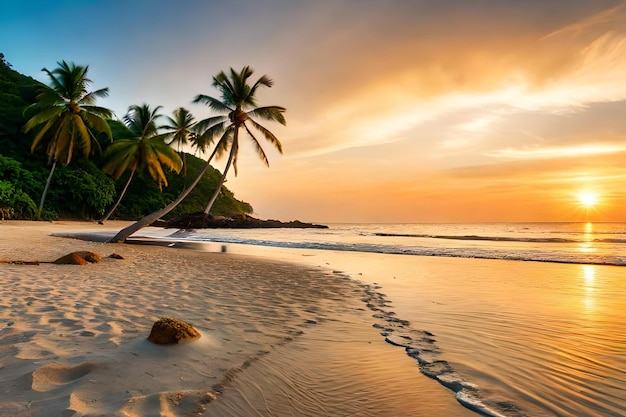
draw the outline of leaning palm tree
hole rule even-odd
[[[128,131],[105,150],[105,160],[102,170],[117,180],[125,171],[130,170],[130,175],[116,202],[100,222],[101,223],[107,220],[117,208],[126,192],[138,168],[147,167],[149,174],[157,183],[160,189],[168,184],[163,167],[164,166],[178,173],[182,167],[182,162],[176,151],[163,141],[167,135],[159,134],[156,119],[160,118],[159,112],[161,105],[152,110],[146,103],[141,106],[134,105],[130,106],[127,115],[123,118]]]
[[[35,129],[36,133],[31,146],[31,152],[45,145],[48,159],[48,164],[52,165],[41,199],[39,207],[39,215],[42,210],[48,190],[57,162],[68,165],[77,151],[87,158],[95,147],[98,151],[100,146],[95,136],[96,132],[103,132],[111,139],[111,132],[106,120],[112,116],[112,112],[105,108],[94,105],[96,98],[108,96],[108,88],[104,88],[91,92],[87,90],[92,81],[87,76],[89,66],[81,66],[61,61],[55,70],[42,69],[50,78],[50,88],[43,89],[37,96],[37,103],[27,108],[27,112],[34,111],[35,113],[27,122],[24,128],[25,133]]]
[[[217,153],[224,154],[230,145],[231,152],[225,173],[236,158],[238,147],[238,130],[243,127],[250,135],[264,161],[267,163],[267,158],[260,145],[245,122],[249,122],[251,126],[258,130],[282,152],[282,148],[277,138],[268,130],[252,119],[256,117],[276,121],[284,125],[285,121],[283,114],[286,110],[282,107],[276,106],[261,107],[250,110],[256,103],[256,91],[261,86],[271,87],[273,83],[265,74],[252,86],[247,85],[247,80],[254,72],[246,65],[239,74],[230,68],[232,81],[222,72],[213,78],[213,84],[222,93],[222,101],[201,95],[194,101],[207,103],[214,110],[229,114],[225,116],[218,116],[206,119],[198,123],[196,127],[201,133],[195,139],[195,144],[202,150],[206,150],[219,135],[219,140],[208,159],[207,163],[194,182],[166,207],[147,216],[117,233],[110,242],[123,242],[131,235],[142,228],[151,224],[174,209],[195,187],[208,170],[212,159]],[[220,190],[225,178],[224,174],[216,191]]]
[[[186,154],[183,150],[184,146],[192,143],[196,135],[193,130],[195,123],[195,118],[185,107],[180,107],[173,111],[173,117],[167,117],[168,124],[162,126],[160,127],[167,130],[168,135],[171,139],[169,143],[177,145],[178,152],[183,161],[183,172],[186,177]]]
[[[197,126],[200,131],[205,130],[198,138],[198,142],[212,142],[216,137],[220,137],[216,147],[218,157],[230,149],[229,156],[222,175],[218,184],[204,211],[206,217],[220,192],[231,165],[237,175],[237,159],[239,147],[239,133],[242,128],[248,135],[259,156],[264,163],[269,167],[269,161],[259,141],[253,132],[254,129],[260,133],[282,154],[282,146],[280,142],[272,132],[253,119],[257,118],[277,122],[285,125],[286,121],[283,115],[285,108],[277,106],[256,107],[256,92],[259,87],[269,87],[273,86],[273,81],[264,75],[251,86],[248,83],[248,79],[253,75],[253,70],[246,65],[239,73],[230,68],[230,77],[222,71],[213,78],[213,85],[221,92],[221,100],[207,95],[198,95],[193,102],[206,104],[213,110],[224,115],[210,118],[200,121]]]

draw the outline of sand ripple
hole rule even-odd
[[[322,269],[251,259],[229,254],[196,252],[188,250],[130,245],[121,246],[49,237],[28,242],[28,236],[15,244],[25,246],[21,252],[1,256],[25,258],[25,248],[45,244],[38,256],[54,258],[79,248],[104,254],[114,252],[123,253],[124,260],[103,259],[101,263],[78,267],[71,265],[0,265],[0,283],[8,295],[0,299],[0,363],[3,367],[0,382],[0,415],[30,416],[55,415],[108,415],[134,416],[157,415],[172,416],[193,414],[225,390],[243,372],[260,358],[300,337],[311,326],[322,324],[341,311],[349,311],[359,304],[361,290],[346,277],[331,274]],[[145,340],[154,321],[162,316],[174,316],[188,321],[202,333],[201,340],[186,345],[171,347],[154,346]],[[351,298],[356,304],[346,303]]]

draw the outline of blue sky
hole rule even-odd
[[[190,103],[197,94],[215,95],[210,78],[220,71],[250,65],[258,75],[267,74],[276,81],[274,87],[260,92],[259,103],[286,106],[287,127],[269,126],[283,142],[284,156],[268,150],[271,166],[268,170],[248,147],[241,150],[239,177],[229,175],[227,185],[240,198],[253,204],[259,217],[316,221],[440,221],[626,220],[623,212],[626,171],[622,170],[626,129],[626,5],[618,0],[499,0],[453,0],[375,1],[371,0],[273,1],[30,1],[0,0],[0,50],[16,70],[47,83],[42,67],[52,69],[60,59],[88,66],[94,89],[109,87],[111,96],[99,103],[114,110],[120,118],[131,104],[162,105],[165,115],[181,105],[190,109],[198,119],[211,115],[206,107]],[[596,192],[601,203],[593,213],[576,205],[581,192]],[[219,170],[226,161],[214,163]]]

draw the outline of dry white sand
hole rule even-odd
[[[20,222],[0,221],[0,259],[28,261],[50,261],[76,250],[90,250],[106,256],[114,252],[124,256],[123,260],[105,258],[99,263],[82,266],[45,264],[27,265],[0,263],[0,415],[23,416],[248,416],[400,415],[423,416],[454,416],[475,415],[457,404],[452,393],[419,373],[415,361],[384,342],[373,325],[372,313],[363,303],[363,287],[342,275],[323,269],[263,260],[225,253],[209,253],[165,247],[98,243],[50,236],[52,232],[119,230],[128,222],[110,222],[105,226],[84,222]],[[163,316],[179,317],[195,326],[203,336],[197,341],[177,346],[156,346],[145,340],[154,321]]]

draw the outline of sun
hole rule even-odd
[[[578,201],[583,207],[587,208],[591,208],[597,205],[599,200],[599,198],[597,194],[592,192],[584,191],[585,192],[580,192],[577,196]]]

